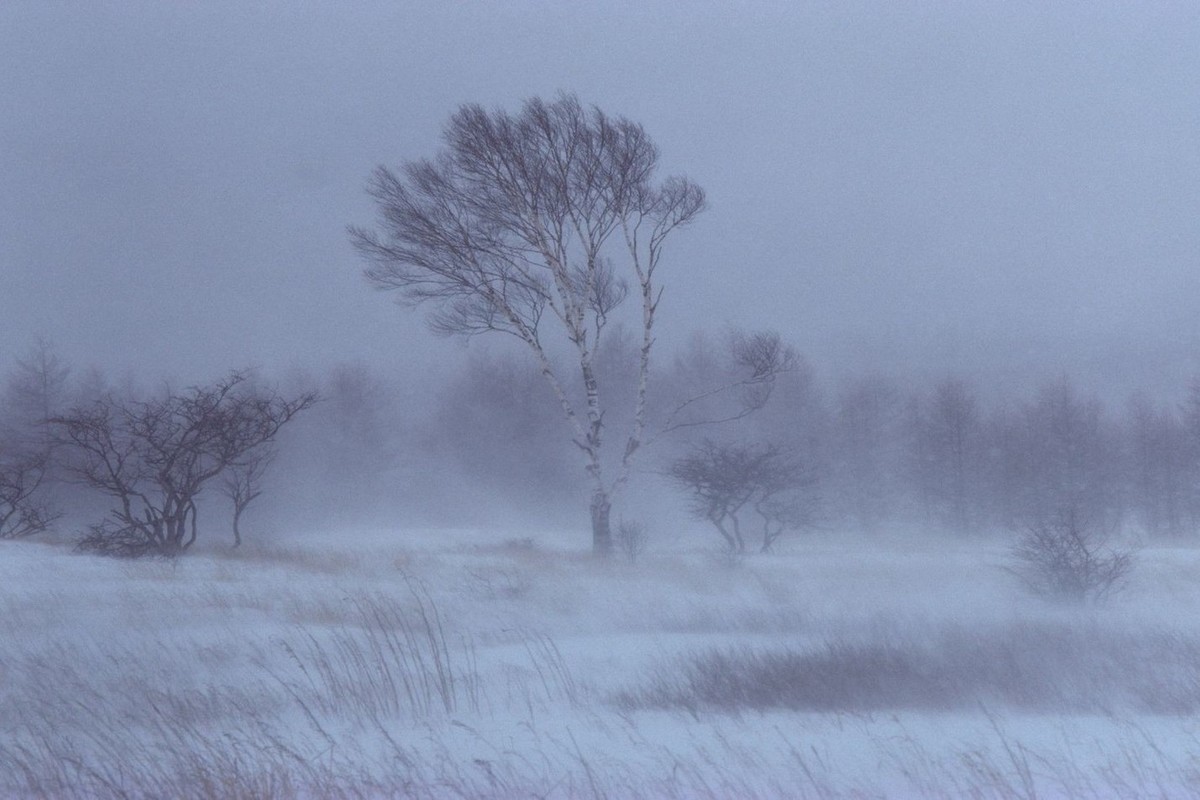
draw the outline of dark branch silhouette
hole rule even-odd
[[[115,499],[118,504],[107,521],[95,526],[80,544],[83,550],[128,557],[147,555],[178,556],[193,545],[197,537],[197,498],[206,483],[232,469],[246,469],[274,439],[281,427],[316,401],[311,393],[289,400],[251,386],[244,374],[234,373],[219,382],[146,401],[107,396],[52,420],[59,442],[70,449],[67,468],[76,480]]]

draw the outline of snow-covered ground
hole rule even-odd
[[[730,563],[706,549],[666,548],[648,553],[636,564],[594,562],[582,541],[530,530],[354,530],[319,533],[230,552],[213,549],[172,562],[103,560],[34,542],[5,542],[0,549],[0,797],[168,797],[1187,797],[1200,792],[1200,550],[1144,549],[1129,590],[1099,609],[1055,606],[1025,596],[1003,570],[1004,544],[907,535],[798,537],[773,554]],[[689,675],[715,653],[735,663],[758,654],[823,655],[828,704],[688,701]],[[901,676],[887,654],[917,652],[928,656]],[[925,687],[914,695],[896,691],[902,680]]]

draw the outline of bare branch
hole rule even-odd
[[[255,475],[265,466],[264,455],[282,426],[317,400],[310,392],[289,400],[251,385],[247,375],[235,372],[215,384],[174,393],[168,391],[155,400],[118,399],[108,395],[85,407],[51,419],[59,442],[68,448],[72,456],[66,467],[76,480],[114,498],[119,506],[112,510],[113,524],[93,527],[80,546],[93,551],[121,555],[140,555],[143,551],[172,556],[185,552],[197,538],[196,499],[206,482],[232,469]],[[106,537],[112,539],[112,548],[103,543]]]
[[[43,500],[39,498],[39,491],[46,476],[47,462],[45,452],[30,452],[24,453],[0,454],[0,539],[14,539],[45,531],[59,515]]]
[[[730,423],[747,417],[765,406],[774,390],[775,382],[780,375],[797,369],[798,357],[794,349],[783,343],[778,333],[771,331],[750,333],[734,332],[729,339],[729,357],[736,373],[734,378],[702,390],[675,404],[667,414],[654,439],[682,429]],[[735,399],[731,408],[727,403],[722,409],[714,411],[708,407],[713,400],[728,397]]]

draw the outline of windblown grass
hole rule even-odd
[[[649,553],[635,564],[598,565],[542,545],[472,548],[437,538],[437,549],[406,539],[401,560],[389,542],[328,559],[340,569],[314,569],[328,543],[289,544],[277,562],[268,547],[234,556],[200,554],[170,567],[73,557],[35,543],[6,543],[0,569],[0,798],[493,798],[872,798],[1199,797],[1200,627],[1187,612],[1200,600],[1192,576],[1200,559],[1187,552],[1149,554],[1146,577],[1111,606],[1083,613],[1001,593],[1010,585],[993,551],[928,547],[851,553],[833,539],[800,554],[748,559],[735,570],[716,567],[704,553]]]
[[[1045,713],[1092,714],[1132,713],[1186,715],[1200,712],[1200,637],[1173,632],[1117,630],[1059,622],[1010,624],[997,629],[953,627],[913,631],[880,640],[833,640],[816,647],[789,649],[747,647],[705,650],[672,662],[639,686],[619,693],[616,702],[625,709],[643,708],[734,711],[776,709],[808,711],[971,710],[984,706]]]

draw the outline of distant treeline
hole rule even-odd
[[[776,443],[802,460],[815,478],[811,490],[822,527],[872,531],[900,521],[936,527],[957,535],[1022,528],[1068,510],[1110,530],[1133,529],[1156,538],[1188,538],[1200,534],[1200,381],[1193,382],[1183,404],[1143,396],[1110,408],[1063,376],[1018,399],[988,397],[978,385],[952,375],[923,387],[900,375],[819,376],[800,359],[798,368],[778,379],[767,405],[749,417],[723,424],[700,424],[723,416],[720,408],[696,404],[685,409],[696,421],[652,442],[637,477],[635,496],[678,511],[685,501],[660,474],[670,460],[701,439]],[[319,392],[321,401],[280,436],[278,460],[265,481],[264,498],[246,525],[250,535],[285,535],[288,529],[359,523],[397,526],[480,524],[499,518],[549,525],[587,525],[577,515],[586,486],[577,450],[565,433],[561,412],[536,367],[514,354],[474,351],[437,374],[389,375],[363,363],[339,366],[325,373],[276,376],[286,386]],[[51,444],[39,421],[102,394],[142,392],[130,379],[117,386],[95,371],[78,373],[42,344],[9,365],[3,390],[0,456]],[[720,384],[725,366],[710,337],[698,336],[674,357],[656,365],[652,419],[679,421],[675,398],[695,396],[694,388]],[[73,509],[90,507],[83,489],[62,480],[51,464],[44,492],[66,515],[57,525],[71,526]],[[614,372],[630,362],[618,350],[634,345],[617,337],[603,363]],[[216,496],[204,500],[216,508],[223,500]]]

